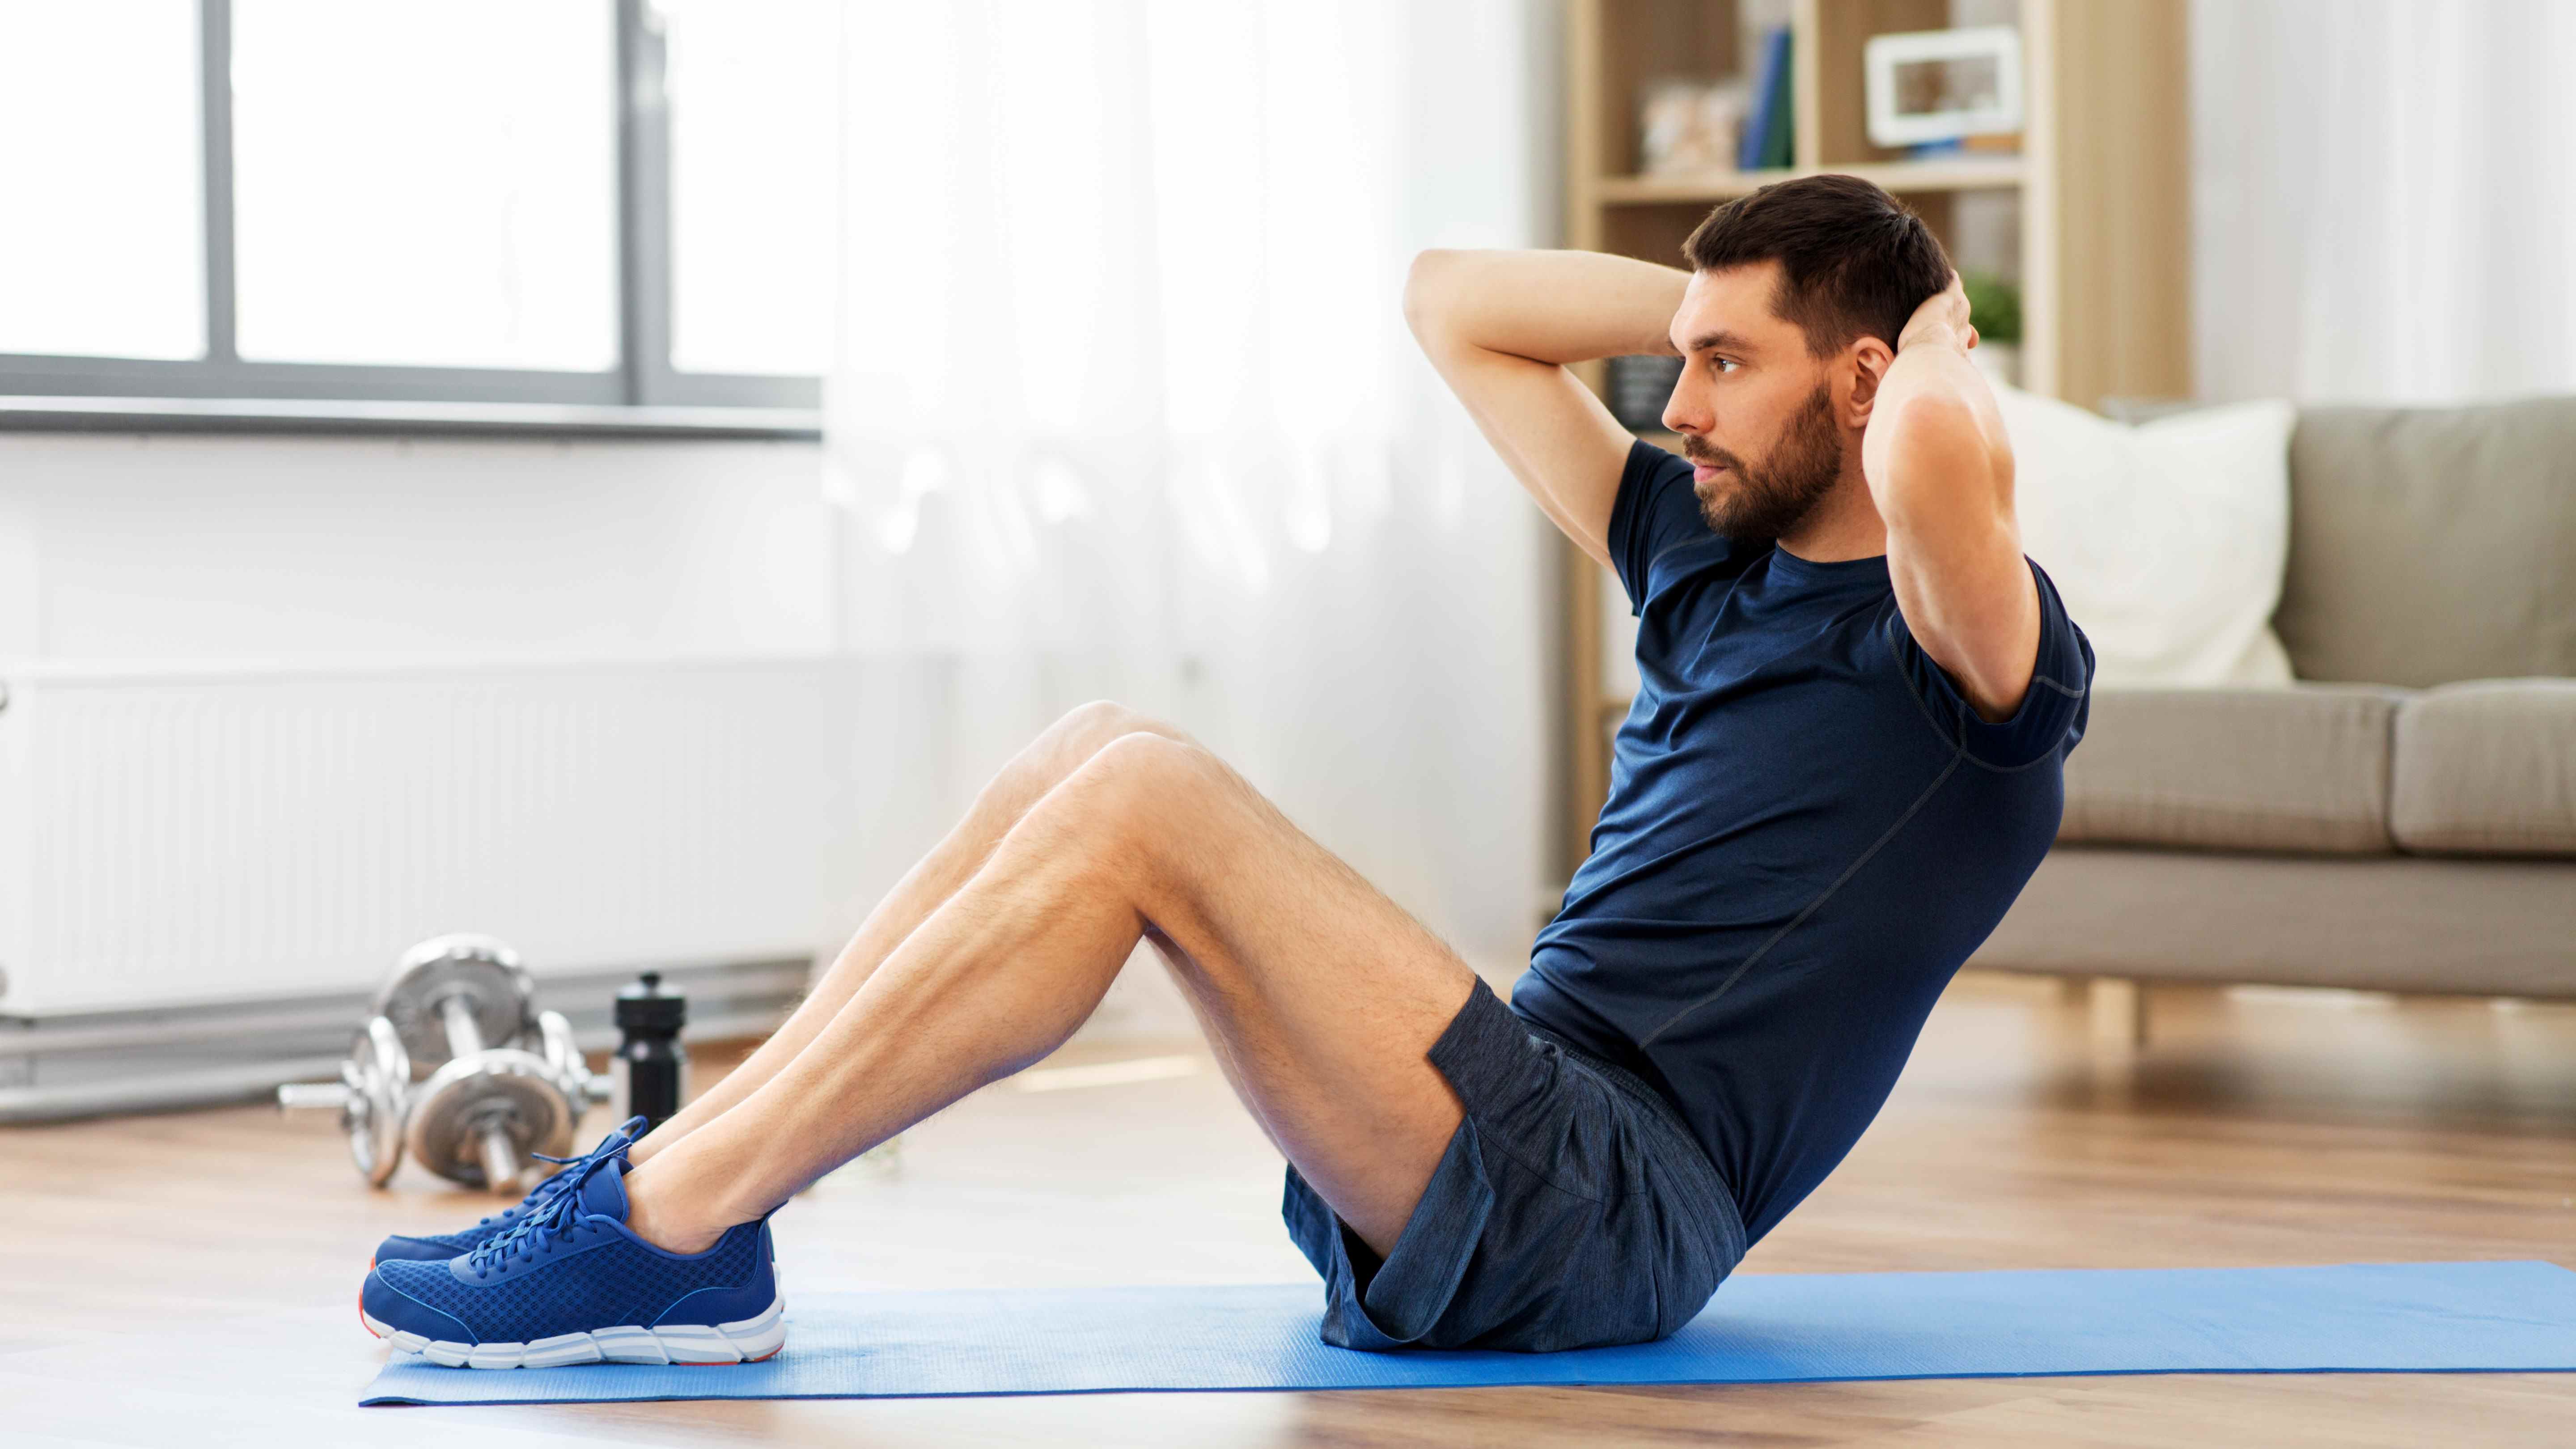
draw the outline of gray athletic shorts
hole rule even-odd
[[[1646,1341],[1673,1333],[1700,1310],[1745,1251],[1744,1230],[1730,1194],[1674,1109],[1649,1083],[1514,1014],[1481,982],[1427,1055],[1464,1103],[1465,1115],[1391,1253],[1382,1262],[1290,1166],[1282,1212],[1292,1237],[1326,1281],[1323,1341],[1352,1349],[1491,1349],[1545,1351]]]

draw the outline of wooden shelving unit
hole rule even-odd
[[[1719,78],[1743,73],[1754,50],[1736,0],[1566,0],[1566,245],[1678,264],[1680,243],[1715,204],[1789,176],[1832,170],[1868,177],[1916,208],[1960,264],[2012,275],[2023,291],[2022,386],[2092,407],[2109,395],[2183,396],[2190,393],[2185,0],[1962,0],[1955,21],[1953,0],[1794,0],[1791,10],[1795,166],[1780,171],[1639,175],[1636,103],[1643,83],[1668,77]],[[2027,123],[2019,155],[1972,153],[1918,160],[1868,144],[1861,52],[1870,35],[1995,21],[1997,9],[2022,32]],[[1567,669],[1564,717],[1568,740],[1566,823],[1570,863],[1579,863],[1607,789],[1609,741],[1629,702],[1607,668],[1627,658],[1627,611],[1609,574],[1568,542],[1561,547]],[[1973,193],[2008,193],[2017,209],[2007,257],[1977,256],[1961,199]]]

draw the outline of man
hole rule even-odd
[[[1743,1254],[1838,1162],[1882,1103],[1942,985],[2002,915],[2055,834],[2062,759],[2082,731],[2091,651],[2016,538],[2010,458],[1947,258],[1919,220],[1865,181],[1821,176],[1778,184],[1719,208],[1688,241],[1689,272],[1585,253],[1425,253],[1407,286],[1407,314],[1431,359],[1550,518],[1621,580],[1639,617],[1640,692],[1618,737],[1611,792],[1584,863],[1507,1008],[1443,945],[1179,731],[1106,703],[1075,710],[1006,766],[952,833],[886,896],[791,1020],[738,1070],[640,1142],[617,1133],[510,1213],[448,1239],[388,1239],[361,1297],[369,1327],[447,1363],[761,1358],[783,1340],[766,1218],[805,1184],[951,1101],[1046,1056],[1089,1015],[1139,938],[1151,941],[1191,999],[1233,1087],[1288,1161],[1284,1216],[1327,1284],[1322,1337],[1341,1346],[1547,1350],[1653,1339],[1689,1321]],[[1632,439],[1565,368],[1586,359],[1650,351],[1686,361],[1666,414],[1688,461]]]

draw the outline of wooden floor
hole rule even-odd
[[[1767,1445],[2565,1445],[2576,1442],[2576,1375],[2161,1376],[1602,1390],[1479,1390],[358,1410],[353,1404],[383,1355],[350,1307],[372,1243],[387,1231],[445,1229],[487,1208],[407,1167],[393,1192],[364,1190],[327,1125],[248,1108],[0,1132],[0,1441],[8,1445],[365,1444],[1318,1445],[1762,1444]],[[2359,1260],[2545,1258],[2576,1268],[2576,1008],[2160,991],[2151,1047],[2098,1046],[2084,1009],[2047,982],[1967,977],[1945,999],[1889,1108],[1842,1169],[1748,1259],[1742,1272],[2326,1263]],[[1052,1065],[1188,1052],[1185,1074],[1033,1092],[1003,1083],[906,1136],[895,1166],[845,1168],[780,1215],[777,1232],[791,1305],[798,1288],[1280,1280],[1310,1275],[1278,1227],[1278,1164],[1191,1043],[1073,1051]]]

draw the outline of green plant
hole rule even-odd
[[[1961,281],[1971,309],[1971,323],[1984,341],[2017,345],[2022,339],[2022,299],[2018,285],[1989,272],[1967,272],[1962,274]]]

